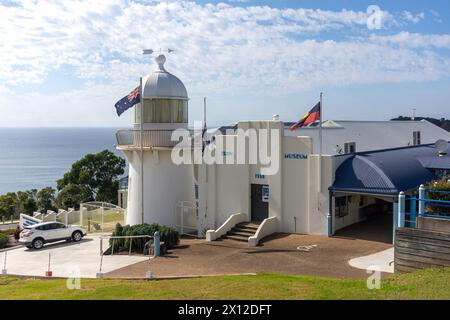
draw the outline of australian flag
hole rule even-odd
[[[135,105],[136,104],[140,102],[140,86],[136,88],[128,95],[119,100],[115,105],[116,110],[119,117],[123,112],[124,112]]]

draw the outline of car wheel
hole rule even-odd
[[[43,239],[39,238],[33,241],[32,246],[35,249],[40,249],[44,246],[44,242]]]
[[[82,233],[79,231],[75,231],[72,235],[72,237],[73,241],[77,242],[81,240],[82,238]]]

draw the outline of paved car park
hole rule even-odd
[[[90,234],[78,242],[59,242],[45,245],[42,249],[38,250],[28,249],[24,246],[7,251],[6,267],[8,274],[16,275],[37,276],[44,276],[48,269],[49,255],[50,253],[50,269],[55,277],[68,277],[79,276],[85,278],[95,278],[100,266],[100,237],[103,234]],[[102,272],[108,272],[150,259],[143,256],[113,255],[115,256],[103,256],[102,268]],[[0,259],[1,268],[3,268],[5,256],[5,252],[0,252]]]

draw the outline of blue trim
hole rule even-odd
[[[436,200],[430,199],[424,198],[426,199],[417,198],[416,200],[420,202],[426,202],[441,203],[450,204],[450,201],[444,200]]]
[[[437,193],[446,194],[450,194],[450,191],[435,190],[429,189],[424,190],[428,193]]]
[[[419,217],[426,217],[439,218],[450,219],[450,216],[432,215],[434,214],[419,214]]]
[[[410,227],[415,228],[416,228],[416,224],[417,208],[416,202],[415,198],[410,200],[410,206],[409,221]]]

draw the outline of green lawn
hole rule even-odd
[[[383,279],[379,290],[367,290],[366,280],[347,280],[305,276],[294,276],[266,274],[254,276],[225,276],[172,280],[147,281],[143,280],[112,280],[82,279],[80,290],[67,290],[66,285],[66,280],[54,279],[30,279],[6,277],[0,278],[0,299],[450,299],[450,268],[439,270],[424,270],[409,274],[394,275]]]

